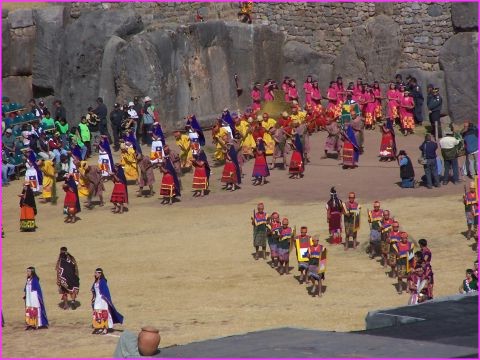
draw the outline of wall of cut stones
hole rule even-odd
[[[104,97],[109,108],[116,101],[122,102],[136,96],[152,96],[167,127],[171,128],[179,125],[186,114],[193,112],[210,122],[226,105],[234,109],[248,105],[251,83],[270,77],[280,80],[287,73],[301,82],[308,72],[318,77],[322,90],[327,87],[328,81],[340,74],[348,81],[360,76],[369,81],[378,80],[385,85],[397,72],[416,76],[423,88],[429,83],[439,86],[446,101],[445,111],[457,122],[477,117],[477,74],[478,4],[469,3],[255,3],[254,26],[236,22],[238,3],[200,3],[56,3],[45,9],[2,11],[2,91],[16,101],[25,102],[32,96],[44,99],[49,103],[55,98],[61,98],[69,111],[69,122],[76,122],[98,95]],[[244,94],[237,98],[233,78],[233,73],[239,73]],[[206,23],[194,23],[196,13],[205,17]]]

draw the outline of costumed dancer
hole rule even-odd
[[[252,90],[251,94],[252,102],[252,109],[254,113],[258,112],[261,108],[261,92],[259,88],[260,87],[260,83],[255,83]]]
[[[426,301],[428,297],[427,290],[428,284],[428,280],[424,274],[424,270],[421,264],[418,264],[408,278],[408,285],[409,293],[411,294],[407,305],[414,305]]]
[[[185,171],[191,169],[191,163],[193,159],[193,155],[189,137],[185,134],[181,134],[180,131],[176,131],[173,133],[177,145],[180,149],[180,162],[182,171]]]
[[[69,174],[67,177],[63,186],[63,190],[65,191],[64,208],[64,214],[67,215],[64,221],[66,223],[74,223],[78,220],[76,214],[80,212],[81,210],[78,192],[78,188],[73,175]]]
[[[272,160],[270,168],[272,171],[275,167],[277,158],[282,158],[283,161],[282,164],[284,170],[286,167],[286,146],[287,138],[286,133],[279,122],[277,122],[272,133],[272,137],[275,143],[274,147],[274,151],[272,156]]]
[[[312,75],[308,75],[305,82],[304,81],[303,87],[305,94],[305,104],[312,105],[313,84],[313,82]]]
[[[459,289],[459,292],[463,294],[475,292],[479,291],[478,290],[478,277],[473,273],[475,272],[471,269],[467,269],[466,272],[466,277],[463,281],[462,284]]]
[[[101,268],[96,268],[94,276],[94,282],[91,288],[92,296],[92,310],[93,308],[92,324],[94,329],[92,334],[106,334],[113,329],[114,324],[123,324],[123,317],[115,308],[112,301],[107,281]]]
[[[388,235],[387,240],[389,242],[388,263],[389,267],[390,265],[391,270],[389,274],[390,277],[396,277],[396,254],[395,247],[393,247],[393,245],[398,243],[401,239],[401,233],[402,233],[399,229],[399,225],[398,221],[394,221],[392,224],[392,229]]]
[[[308,278],[312,280],[313,286],[313,296],[318,295],[320,298],[322,295],[322,282],[325,278],[326,267],[327,253],[327,249],[323,246],[319,244],[319,240],[318,236],[313,236],[313,244],[309,247],[307,255],[309,259],[308,272]]]
[[[381,251],[383,267],[386,268],[388,264],[388,257],[390,249],[390,242],[389,235],[392,230],[394,221],[395,222],[394,218],[390,217],[390,210],[384,210],[382,219],[381,224]]]
[[[92,200],[94,197],[98,197],[100,201],[99,206],[102,207],[104,206],[103,193],[105,190],[104,184],[105,178],[103,177],[102,170],[98,168],[98,166],[89,165],[85,167],[85,176],[86,182],[88,189],[88,198],[86,208],[90,210],[93,209],[93,205]]]
[[[397,284],[397,288],[398,294],[402,294],[404,285],[403,279],[407,278],[410,271],[411,263],[414,257],[414,244],[408,240],[408,234],[405,232],[401,232],[401,241],[393,245],[392,245],[396,254],[396,270],[398,283]]]
[[[336,245],[341,244],[342,240],[342,229],[341,222],[343,210],[343,203],[337,196],[337,192],[333,186],[330,191],[330,198],[326,205],[327,215],[327,222],[329,226],[330,239],[330,243]]]
[[[388,91],[387,92],[387,119],[391,120],[393,124],[395,124],[399,117],[399,113],[398,106],[399,108],[398,97],[398,92],[397,90],[394,82],[390,82]]]
[[[140,169],[139,188],[137,192],[137,197],[141,197],[143,194],[143,188],[147,185],[149,189],[149,193],[144,197],[149,197],[155,194],[153,187],[155,182],[154,169],[158,162],[152,162],[150,158],[142,154],[138,154],[137,159],[138,165]]]
[[[372,88],[375,99],[375,119],[378,123],[382,118],[382,98],[381,89],[380,90],[379,82],[375,80],[373,83],[373,88]]]
[[[43,297],[38,275],[37,275],[34,267],[27,267],[27,276],[26,283],[24,288],[25,312],[26,330],[36,330],[42,328],[48,328],[48,321]]]
[[[395,135],[393,127],[393,121],[387,118],[386,124],[381,127],[382,134],[379,157],[380,157],[380,161],[391,161],[395,160],[397,151],[396,150],[396,146]]]
[[[380,207],[380,202],[376,200],[373,204],[373,210],[368,211],[368,221],[370,225],[370,231],[369,244],[368,251],[370,259],[372,259],[377,255],[381,253],[379,248],[381,237],[381,224],[383,217],[383,211]]]
[[[109,142],[108,141],[108,136],[104,135],[101,135],[101,140],[98,145],[98,151],[99,157],[98,161],[99,167],[102,172],[102,177],[108,177],[113,170],[113,164],[114,164],[112,155]]]
[[[59,292],[62,296],[61,300],[63,301],[63,309],[65,310],[69,309],[68,298],[70,294],[71,300],[71,306],[72,310],[76,310],[76,304],[75,299],[79,292],[79,278],[78,265],[76,259],[68,252],[67,247],[61,247],[60,252],[55,269],[57,274],[57,285],[59,288]]]
[[[195,115],[192,115],[187,118],[187,126],[190,126],[191,130],[189,130],[189,135],[192,131],[196,132],[197,136],[200,146],[204,147],[206,143],[204,134],[202,129],[200,125],[197,120]],[[165,142],[162,131],[162,136],[163,140],[161,141]]]
[[[298,90],[297,90],[296,86],[296,82],[292,79],[291,78],[288,94],[289,98],[289,102],[291,102],[295,101],[299,102]]]
[[[357,143],[354,131],[351,125],[347,125],[346,131],[341,133],[344,140],[343,144],[342,155],[342,163],[344,169],[352,168],[352,169],[358,166],[358,162],[360,154],[360,149]]]
[[[300,136],[297,132],[297,128],[294,128],[294,141],[289,143],[293,151],[290,162],[289,169],[290,178],[294,179],[298,179],[304,176],[304,154],[303,147]]]
[[[29,151],[26,163],[25,164],[26,168],[25,177],[25,182],[29,182],[32,189],[34,193],[41,193],[42,189],[43,179],[43,174],[38,165],[36,161],[36,157],[33,151]]]
[[[467,224],[467,239],[470,240],[472,236],[472,226],[473,228],[473,232],[476,236],[478,229],[478,202],[477,181],[473,182],[470,182],[469,191],[465,193],[463,198],[465,207],[465,212]]]
[[[270,249],[271,261],[270,266],[275,269],[278,265],[279,259],[279,255],[278,248],[280,235],[282,224],[280,220],[280,216],[277,212],[273,212],[270,217],[267,226],[267,230],[268,242]]]
[[[124,168],[125,174],[127,181],[137,182],[139,178],[139,166],[137,156],[141,155],[141,153],[137,154],[133,146],[130,142],[122,142],[120,145],[121,152],[121,156],[120,163]]]
[[[288,274],[290,273],[289,264],[289,255],[290,249],[292,242],[292,240],[295,235],[294,231],[288,226],[290,221],[286,218],[282,218],[282,226],[280,230],[279,242],[278,243],[279,267],[279,271],[280,275]]]
[[[345,251],[348,251],[349,245],[350,237],[352,237],[353,243],[353,248],[356,249],[357,245],[357,234],[360,227],[360,215],[361,207],[355,200],[355,193],[351,191],[348,195],[348,202],[344,202],[343,205],[344,222],[345,230]]]
[[[255,151],[255,160],[252,174],[253,180],[253,185],[263,185],[266,183],[266,179],[270,174],[266,158],[265,151],[266,151],[264,142],[262,138],[257,138],[257,147]]]
[[[404,96],[399,100],[400,112],[400,120],[403,133],[406,136],[414,133],[415,124],[413,115],[414,107],[414,102],[413,97],[411,97],[409,91],[405,90],[403,94]]]
[[[296,252],[298,263],[298,270],[300,273],[299,280],[300,284],[308,283],[308,275],[309,261],[308,252],[309,248],[313,245],[313,240],[311,236],[307,234],[308,230],[306,226],[302,226],[300,230],[300,235],[294,237],[295,243]]]
[[[160,195],[163,196],[162,204],[167,204],[172,205],[175,198],[181,196],[180,192],[181,188],[179,180],[176,171],[172,162],[169,155],[166,154],[160,170],[163,173],[160,190]]]
[[[266,257],[267,228],[268,218],[268,214],[264,210],[264,204],[260,202],[257,206],[257,211],[253,210],[253,215],[251,218],[253,229],[253,245],[255,248],[255,260],[258,260],[260,255],[259,248],[261,248],[262,258],[265,259]]]
[[[19,195],[20,199],[20,231],[28,232],[31,231],[35,231],[37,227],[36,225],[35,218],[37,211],[35,199],[33,191],[30,182],[25,182],[23,188],[22,193],[23,194]]]
[[[195,169],[193,176],[192,188],[194,197],[201,196],[201,197],[205,196],[209,186],[209,182],[210,174],[211,170],[205,153],[201,148],[198,152],[194,153],[194,160],[192,161],[192,165]]]
[[[233,143],[228,143],[227,148],[226,154],[225,156],[226,160],[222,174],[221,181],[226,184],[225,190],[234,191],[239,188],[238,184],[241,184],[241,171],[238,160],[238,154]]]
[[[327,111],[326,115],[327,123],[326,130],[328,134],[325,142],[324,151],[325,155],[321,158],[326,159],[330,153],[334,153],[338,156],[341,152],[342,144],[340,136],[341,131],[336,121],[334,116],[333,111]]]
[[[40,169],[43,174],[42,191],[43,203],[49,202],[53,205],[55,205],[57,200],[56,189],[56,176],[55,163],[56,161],[54,157],[50,160],[39,160],[37,163]]]
[[[128,197],[127,182],[123,168],[120,164],[115,164],[114,172],[111,173],[112,179],[114,186],[111,197],[110,202],[113,203],[114,207],[112,210],[113,213],[123,214],[125,206],[124,204],[128,204]]]

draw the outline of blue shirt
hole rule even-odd
[[[406,157],[404,157],[399,161],[399,165],[402,166],[404,166],[408,164],[408,161]]]
[[[464,139],[466,150],[467,153],[470,154],[475,152],[478,151],[478,138],[476,134],[472,133],[465,135]]]
[[[436,157],[436,151],[438,147],[437,143],[436,143],[432,141],[424,141],[420,147],[419,146],[419,150],[423,153],[421,154],[427,159],[435,159]]]

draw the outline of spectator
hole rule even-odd
[[[457,154],[457,147],[460,141],[453,136],[453,132],[448,129],[445,132],[445,136],[439,140],[439,144],[441,149],[441,153],[444,161],[444,166],[443,185],[448,185],[449,177],[450,167],[453,171],[453,181],[452,179],[453,184],[459,183],[459,174]]]
[[[15,141],[15,137],[11,134],[13,134],[13,130],[9,128],[5,130],[5,133],[6,134],[2,135],[2,149],[6,151],[11,155],[15,154],[16,148]]]
[[[69,137],[70,137],[70,142],[71,146],[70,147],[71,149],[75,147],[77,145],[80,147],[81,151],[81,156],[82,156],[81,160],[85,160],[86,159],[87,151],[88,151],[87,147],[81,138],[78,127],[72,127]]]
[[[31,126],[32,125],[27,124],[23,124],[21,130],[22,130],[21,132],[23,147],[29,147],[30,145],[30,139],[32,135]]]
[[[46,112],[50,112],[49,111],[44,102],[45,101],[40,101],[39,104],[39,108],[41,113],[41,117],[45,116]]]
[[[123,112],[120,108],[120,105],[117,103],[114,104],[114,109],[110,114],[110,119],[113,137],[114,143],[114,152],[119,151],[120,148],[119,139],[121,135],[121,129],[123,118]]]
[[[69,126],[65,118],[58,118],[57,122],[56,120],[55,122],[56,130],[60,133],[60,137],[63,143],[66,144],[68,140]]]
[[[138,337],[133,333],[127,330],[121,335],[113,356],[115,358],[137,358],[143,356],[152,356],[159,353],[158,347],[160,343],[161,338],[159,334],[159,330],[150,326],[142,327],[142,331],[138,335]]]
[[[152,139],[150,134],[152,126],[155,121],[155,108],[150,97],[146,96],[144,100],[143,119],[143,128],[142,137],[143,143],[150,146],[152,143]]]
[[[416,184],[415,179],[415,175],[413,165],[411,160],[407,154],[404,150],[400,150],[400,151],[397,157],[398,162],[400,167],[401,187],[404,188],[414,188]]]
[[[414,108],[414,118],[415,122],[417,125],[421,125],[423,121],[423,107],[424,99],[421,88],[420,87],[417,82],[417,79],[411,76],[410,81],[410,91],[414,100],[415,107]]]
[[[67,118],[66,114],[66,110],[64,106],[62,105],[62,101],[60,100],[55,100],[54,104],[55,110],[54,118],[57,119],[65,119]]]
[[[50,113],[48,110],[44,112],[44,116],[41,121],[40,126],[41,124],[42,129],[46,130],[50,129],[55,128],[55,122],[53,118],[51,118]]]
[[[86,158],[89,158],[91,153],[91,134],[88,122],[86,116],[82,116],[81,121],[78,126],[79,133],[81,141],[84,143],[87,149],[86,156]]]
[[[107,119],[108,111],[106,106],[103,102],[103,98],[99,97],[98,97],[96,101],[97,102],[97,106],[93,111],[94,114],[98,116],[99,122],[99,127],[100,135],[106,135],[108,138],[111,143],[111,139],[108,130],[107,123]]]
[[[135,135],[136,133],[136,138],[140,139],[142,134],[143,134],[143,124],[141,124],[142,120],[143,112],[143,107],[140,102],[139,96],[135,96],[133,101],[134,103],[134,108],[137,113],[138,117],[136,130]]]
[[[135,109],[135,105],[133,102],[129,102],[128,106],[127,115],[128,122],[126,126],[126,129],[133,128],[133,134],[136,134],[136,130],[138,125],[139,116],[136,110]]]
[[[461,287],[460,285],[459,291],[460,293],[465,294],[475,292],[478,290],[477,278],[474,273],[475,272],[471,269],[467,269],[466,272],[466,277],[463,281]]]
[[[44,160],[48,160],[53,158],[56,156],[50,150],[49,146],[49,142],[47,138],[45,133],[41,133],[40,136],[38,143],[39,143],[39,151],[38,155],[44,159]]]
[[[440,187],[440,180],[438,172],[437,161],[436,156],[437,158],[436,152],[438,145],[432,140],[432,136],[428,133],[425,137],[425,141],[419,147],[423,157],[425,159],[425,163],[423,164],[426,178],[426,184],[427,188],[432,189],[432,182],[435,187]]]
[[[6,151],[2,150],[2,186],[8,186],[9,184],[10,178],[14,173],[15,175],[15,167],[14,165],[9,163],[9,157]]]
[[[57,165],[60,161],[60,156],[63,155],[68,155],[67,151],[63,148],[63,144],[60,138],[60,135],[57,131],[52,138],[48,141],[50,151],[52,151]]]
[[[30,99],[29,104],[31,108],[31,110],[30,112],[34,114],[36,118],[41,118],[42,114],[42,110],[37,106],[35,99],[31,98],[33,99]]]
[[[462,134],[465,146],[467,166],[468,168],[468,176],[472,179],[474,175],[478,175],[477,163],[478,161],[478,130],[472,122],[467,122],[464,126],[464,130]]]

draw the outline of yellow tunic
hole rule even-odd
[[[268,156],[269,156],[273,155],[275,144],[275,143],[272,136],[267,132],[265,132],[263,136],[263,139],[265,143],[266,150],[265,154]]]
[[[192,166],[193,155],[192,150],[190,146],[190,141],[189,137],[185,134],[180,135],[180,139],[176,140],[176,144],[179,146],[180,150],[180,159],[181,167],[184,168],[188,168]]]
[[[225,158],[224,148],[225,144],[223,140],[223,137],[228,134],[227,130],[222,127],[214,137],[216,144],[216,149],[214,155],[214,159],[218,161],[223,161]]]
[[[124,169],[125,176],[127,181],[134,181],[138,180],[138,168],[135,150],[132,147],[128,148],[126,152],[124,151],[121,152],[121,160],[120,162]]]
[[[302,111],[300,111],[296,114],[293,114],[290,116],[293,122],[297,122],[299,124],[303,123],[306,117],[306,112]]]
[[[272,118],[268,118],[267,121],[262,121],[262,126],[265,130],[269,131],[268,130],[276,125],[276,120],[275,120]]]
[[[89,193],[88,187],[85,174],[87,163],[86,161],[81,161],[79,166],[78,171],[80,175],[79,177],[78,188],[78,192],[80,197],[88,197]]]
[[[55,169],[52,161],[50,160],[45,160],[40,168],[43,173],[43,184],[42,182],[43,188],[42,192],[44,200],[45,199],[50,199],[52,196],[52,187],[54,182],[55,174]]]
[[[256,143],[252,135],[249,131],[249,127],[250,127],[248,122],[244,120],[242,120],[239,125],[239,126],[236,127],[240,132],[242,136],[242,140],[241,144],[242,148],[242,153],[245,155],[252,155],[253,157],[253,151],[256,147]]]

